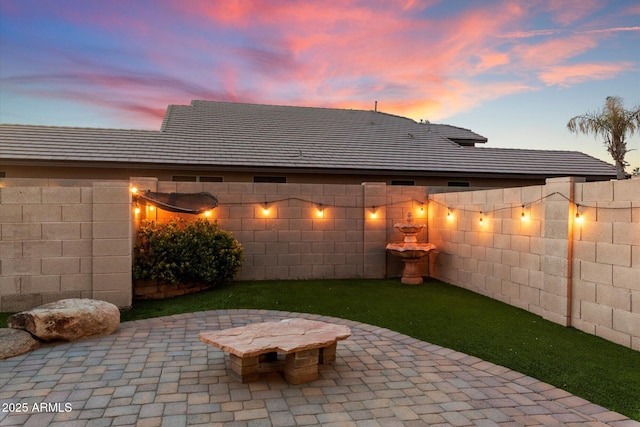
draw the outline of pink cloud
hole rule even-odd
[[[435,120],[477,107],[486,101],[547,85],[569,85],[620,74],[630,63],[575,65],[577,57],[590,52],[611,35],[640,30],[636,27],[606,25],[604,18],[595,25],[587,18],[601,6],[594,0],[470,3],[463,9],[447,8],[449,2],[406,0],[385,1],[293,2],[275,0],[167,0],[158,2],[159,13],[133,3],[111,2],[115,5],[99,9],[81,2],[83,10],[56,11],[83,28],[100,28],[100,37],[120,37],[119,65],[111,65],[111,52],[93,52],[68,59],[58,52],[56,57],[25,50],[39,68],[18,78],[4,78],[2,83],[25,92],[52,82],[62,99],[70,88],[85,95],[87,105],[122,106],[125,116],[133,111],[158,121],[156,109],[169,103],[187,103],[192,99],[224,100],[371,109],[376,99],[386,111],[415,118]],[[537,28],[540,16],[558,24],[559,28]],[[146,102],[147,110],[138,104],[128,107],[125,102],[133,96]],[[441,16],[429,8],[437,3]]]
[[[592,80],[602,80],[614,78],[617,75],[633,69],[633,64],[626,62],[613,64],[604,64],[588,63],[582,64],[553,66],[541,71],[539,74],[540,79],[546,84],[550,86],[555,85],[566,87]]]
[[[541,4],[540,8],[545,11],[550,13],[553,20],[558,23],[565,26],[569,25],[581,20],[596,11],[604,7],[603,2],[596,0],[565,0],[561,1],[547,0]]]
[[[473,83],[474,77],[489,72],[515,72],[525,76],[538,76],[546,84],[551,81],[553,67],[562,67],[573,58],[597,46],[596,35],[580,34],[564,29],[534,30],[514,32],[510,30],[531,19],[531,14],[544,10],[558,23],[569,24],[580,20],[597,8],[597,3],[579,1],[566,5],[550,2],[536,8],[528,8],[513,2],[462,11],[445,19],[428,19],[428,13],[417,20],[405,10],[425,10],[431,3],[402,2],[401,7],[377,2],[363,3],[345,1],[330,7],[315,2],[292,6],[285,2],[234,2],[221,7],[220,3],[204,3],[205,9],[191,9],[188,13],[196,13],[222,25],[250,29],[244,36],[253,39],[251,28],[258,28],[269,36],[261,41],[261,48],[239,48],[240,55],[262,70],[259,99],[278,99],[284,91],[272,79],[288,80],[297,93],[290,98],[304,105],[319,105],[369,109],[375,99],[394,108],[395,112],[413,117],[441,117],[467,110],[497,97],[533,89],[531,85],[512,78],[501,84]],[[546,37],[541,41],[505,44],[500,34],[521,38]],[[573,78],[565,82],[584,81]]]
[[[531,69],[543,68],[549,66],[563,63],[565,61],[588,51],[597,46],[597,42],[594,38],[587,35],[574,34],[567,37],[551,39],[535,44],[525,44],[514,47],[512,52],[522,66]]]

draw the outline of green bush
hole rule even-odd
[[[212,287],[230,281],[241,266],[244,259],[242,246],[230,233],[220,228],[218,222],[210,222],[206,219],[188,222],[184,219],[175,218],[167,223],[144,222],[139,226],[134,253],[133,280],[155,280],[160,283],[177,284],[202,283]]]

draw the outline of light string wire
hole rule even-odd
[[[287,202],[293,200],[318,206],[319,204],[323,207],[348,208],[357,208],[361,206],[333,204],[306,199],[298,197],[289,197],[285,198],[268,200],[261,202],[257,201],[251,202],[230,202],[228,203],[220,202],[221,205],[232,206],[241,206],[249,204],[259,204],[270,205],[282,202]],[[393,206],[401,204],[416,203],[426,206],[429,202],[429,200],[422,201],[414,198],[405,200],[388,203],[383,203],[364,207],[373,208],[377,208]]]
[[[497,208],[477,210],[464,208],[459,205],[448,205],[434,199],[421,200],[414,198],[394,202],[377,204],[364,207],[374,209],[410,203],[416,203],[425,207],[432,203],[450,210],[455,210],[461,212],[484,214],[489,214],[505,210],[509,210],[515,207],[529,208],[533,205],[553,196],[559,196],[577,207],[584,208],[592,208],[598,210],[612,210],[631,209],[635,207],[631,206],[621,206],[615,207],[591,205],[572,201],[565,195],[559,192],[554,192],[530,202],[514,204]],[[271,205],[282,202],[297,201],[324,208],[330,207],[341,208],[356,208],[360,206],[334,204],[297,197],[285,197],[285,198],[266,200],[262,202],[257,201],[249,202],[225,202],[219,201],[219,205],[232,206],[244,206],[250,204],[258,204]],[[482,205],[482,203],[474,203],[477,205]],[[468,203],[464,205],[475,204],[473,203]],[[432,193],[435,194],[445,194],[443,193]]]
[[[557,195],[576,206],[578,208],[592,208],[598,210],[611,210],[632,209],[634,206],[619,206],[615,207],[601,206],[579,203],[570,200],[570,198],[559,192],[554,192],[530,202],[514,204],[498,208],[485,210],[486,209],[479,210],[469,209],[455,205],[447,205],[436,200],[431,200],[429,201],[449,210],[454,210],[462,212],[474,213],[483,215],[486,214],[493,213],[505,210],[511,210],[518,207],[525,208],[529,208],[533,205],[546,199]],[[482,203],[476,203],[476,205],[482,205]],[[474,203],[466,203],[470,205]]]

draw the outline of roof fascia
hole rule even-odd
[[[213,169],[222,172],[300,174],[350,175],[385,176],[430,177],[449,177],[462,179],[475,178],[508,179],[544,179],[548,178],[572,176],[567,174],[533,174],[445,171],[413,170],[349,169],[297,168],[275,167],[250,167],[215,165],[192,165],[161,163],[95,162],[51,161],[7,160],[3,159],[3,165],[22,166],[96,168],[141,169],[176,170],[209,171]],[[594,175],[580,174],[579,177],[585,177],[591,180],[607,180],[615,178],[615,174],[611,175],[593,174]]]

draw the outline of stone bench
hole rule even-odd
[[[335,361],[337,341],[348,338],[352,333],[347,326],[296,318],[273,322],[258,323],[219,331],[200,332],[199,340],[229,353],[230,369],[233,376],[243,383],[257,380],[262,367],[277,359],[277,353],[285,354],[284,371],[285,380],[292,384],[300,384],[316,380],[318,376],[318,365]]]

